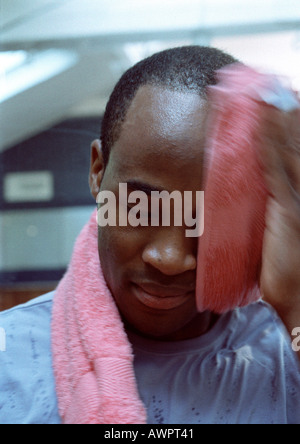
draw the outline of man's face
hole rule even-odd
[[[197,245],[198,237],[186,237],[186,226],[174,226],[169,226],[127,227],[109,226],[99,228],[99,255],[104,275],[125,322],[134,329],[145,335],[162,339],[182,339],[195,336],[206,330],[210,317],[209,313],[199,314],[196,309],[195,292]],[[119,183],[128,183],[128,192],[139,190],[165,190],[170,193],[178,189],[183,195],[184,191],[192,191],[194,196],[201,190],[204,135],[204,130],[206,115],[206,102],[195,94],[174,92],[163,88],[143,85],[138,91],[129,109],[118,140],[112,148],[109,161],[100,185],[100,191],[108,190],[114,193],[118,203],[119,195]],[[196,200],[193,199],[193,213],[196,213]]]

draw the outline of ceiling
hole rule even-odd
[[[140,59],[162,48],[182,44],[196,43],[217,45],[244,54],[259,63],[268,55],[279,64],[281,57],[287,69],[299,65],[299,51],[300,13],[299,0],[175,0],[0,0],[0,152],[73,114],[100,114],[115,83],[124,70]],[[264,52],[261,47],[262,35],[272,36],[270,44],[274,50]]]

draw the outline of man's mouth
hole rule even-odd
[[[138,284],[133,283],[133,288],[134,294],[139,301],[144,305],[150,308],[160,310],[168,310],[176,308],[182,305],[194,294],[195,290],[184,289],[177,287],[162,287],[155,284],[144,284],[146,283]]]

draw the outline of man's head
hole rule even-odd
[[[235,60],[215,49],[198,47],[187,47],[174,49],[157,54],[143,61],[125,73],[113,92],[108,104],[103,122],[101,141],[94,141],[92,148],[90,182],[92,194],[96,198],[99,191],[111,191],[119,204],[119,183],[127,184],[128,192],[145,191],[150,196],[151,190],[172,192],[176,190],[183,195],[186,190],[194,195],[201,190],[203,157],[207,111],[206,86],[216,83],[215,71]],[[167,339],[183,339],[196,336],[206,331],[212,319],[210,313],[197,313],[195,295],[196,265],[198,239],[186,237],[186,225],[177,226],[173,223],[168,226],[108,226],[99,228],[99,256],[105,278],[125,322],[134,329],[148,336]],[[196,213],[197,203],[193,197],[190,208],[192,215]],[[117,213],[125,210],[117,205]]]
[[[207,87],[216,83],[216,71],[224,66],[235,62],[236,60],[227,54],[215,48],[196,46],[187,46],[167,50],[157,53],[152,56],[141,61],[124,73],[115,87],[108,102],[102,123],[101,136],[102,149],[105,165],[108,161],[109,155],[111,149],[118,138],[129,107],[139,88],[144,85],[160,86],[178,92],[190,92],[204,98],[206,97]]]

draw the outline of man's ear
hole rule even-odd
[[[92,141],[91,150],[90,166],[89,177],[89,184],[91,193],[95,200],[100,190],[101,183],[104,173],[104,166],[102,150],[101,143],[99,139]]]

